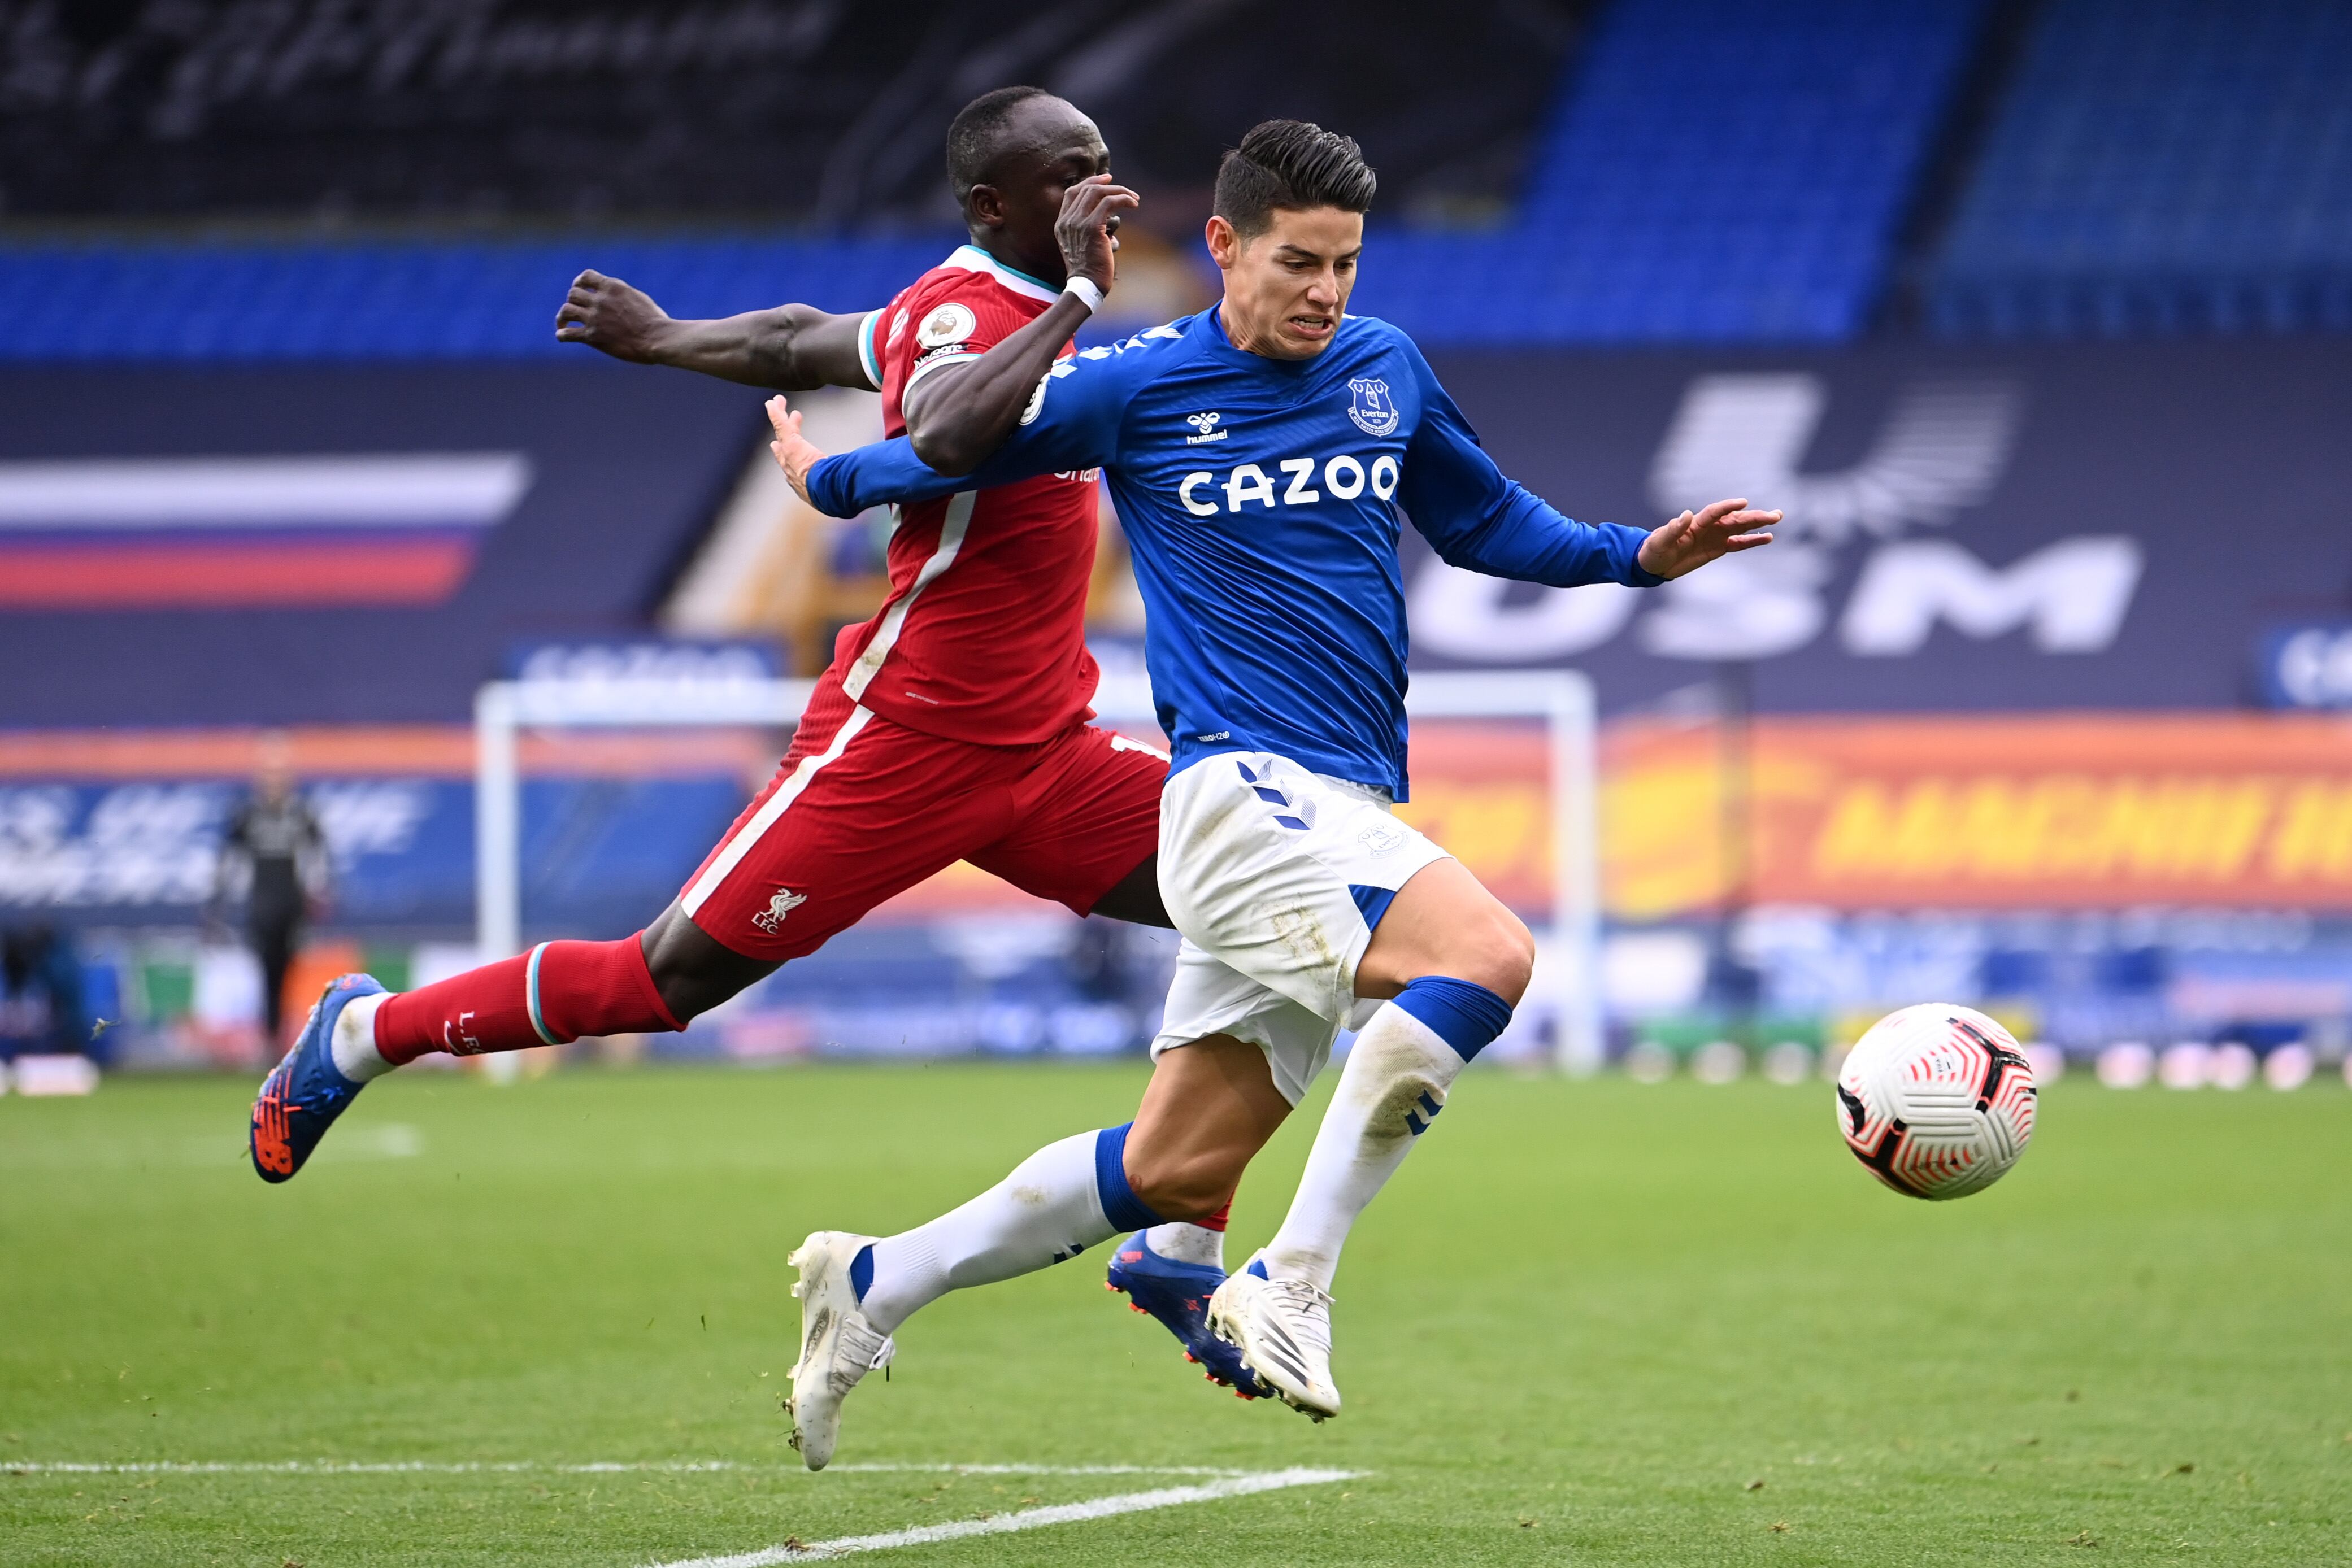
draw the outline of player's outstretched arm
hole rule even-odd
[[[1501,472],[1414,348],[1412,351],[1423,407],[1402,467],[1399,497],[1414,524],[1448,564],[1488,574],[1561,587],[1608,581],[1647,587],[1686,573],[1722,555],[1766,545],[1780,513],[1747,511],[1744,499],[1722,502],[1650,531],[1612,523],[1587,524],[1566,517]]]
[[[1641,569],[1663,580],[1679,578],[1725,555],[1759,548],[1771,541],[1770,528],[1783,519],[1780,510],[1750,510],[1745,498],[1719,500],[1695,513],[1687,511],[1648,534],[1636,558]]]
[[[684,369],[747,385],[786,391],[804,391],[828,385],[878,391],[859,351],[866,314],[835,315],[797,303],[722,319],[681,320],[669,317],[649,295],[623,281],[589,269],[575,278],[555,321],[560,341],[585,343],[618,360]]]
[[[1076,477],[1079,471],[1113,465],[1127,402],[1155,369],[1149,353],[1079,358],[1055,365],[1043,378],[1004,443],[977,468],[964,476],[943,475],[922,461],[908,436],[872,444],[831,456],[815,448],[801,433],[801,416],[781,397],[770,399],[767,408],[777,436],[772,450],[796,491],[821,513],[847,518],[875,506],[924,500],[961,491],[977,491],[1050,474]]]
[[[867,444],[834,457],[818,449],[802,434],[802,415],[778,395],[765,405],[775,434],[770,449],[796,494],[822,514],[849,518],[872,507],[925,500],[962,489],[978,489],[1056,471],[1069,465],[1033,442],[1029,451],[1003,453],[987,466],[989,474],[978,479],[940,475],[916,455],[911,443],[906,436]]]
[[[968,363],[946,364],[910,386],[901,402],[912,447],[924,463],[940,474],[961,476],[977,467],[1007,439],[1058,352],[1113,287],[1118,216],[1139,205],[1135,193],[1100,175],[1075,183],[1065,192],[1055,230],[1067,277],[1092,289],[1091,300],[1078,291],[1066,292],[1043,313]]]
[[[1564,588],[1602,581],[1648,587],[1662,580],[1645,571],[1635,559],[1647,536],[1640,529],[1612,523],[1589,524],[1568,517],[1501,472],[1423,362],[1422,370],[1423,411],[1402,465],[1398,497],[1413,524],[1447,564],[1495,576]]]

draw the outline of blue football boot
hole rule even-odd
[[[1141,1229],[1119,1246],[1110,1265],[1105,1288],[1128,1295],[1131,1311],[1151,1314],[1185,1346],[1186,1359],[1202,1366],[1207,1380],[1233,1388],[1238,1397],[1255,1399],[1267,1393],[1242,1361],[1239,1350],[1210,1332],[1205,1315],[1210,1298],[1226,1276],[1216,1268],[1169,1260],[1151,1250]]]
[[[356,998],[383,993],[385,988],[366,974],[347,974],[328,985],[292,1048],[266,1079],[250,1113],[249,1153],[255,1170],[265,1181],[282,1184],[300,1169],[327,1131],[365,1085],[347,1079],[334,1064],[330,1041],[343,1009]]]

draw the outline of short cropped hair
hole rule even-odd
[[[991,90],[974,99],[961,110],[949,127],[946,143],[946,162],[952,192],[960,207],[967,205],[973,186],[989,183],[1004,151],[1003,134],[1019,105],[1033,99],[1053,96],[1034,86],[1011,86]]]
[[[1252,238],[1269,228],[1276,209],[1299,211],[1327,206],[1359,214],[1368,211],[1377,192],[1377,180],[1355,140],[1301,120],[1275,120],[1258,123],[1221,161],[1215,183],[1213,212],[1224,218],[1243,239]]]

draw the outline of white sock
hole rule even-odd
[[[383,1058],[376,1048],[373,1025],[377,1010],[389,999],[390,993],[363,996],[346,1004],[339,1017],[330,1040],[331,1054],[337,1069],[345,1078],[356,1082],[366,1082],[393,1070],[395,1065]]]
[[[1223,1252],[1224,1232],[1185,1222],[1169,1222],[1149,1228],[1145,1233],[1147,1245],[1158,1255],[1172,1260],[1224,1270]]]
[[[861,1301],[864,1312],[877,1329],[888,1335],[916,1312],[949,1291],[1011,1279],[1059,1262],[1118,1232],[1104,1214],[1097,1182],[1096,1150],[1100,1133],[1092,1131],[1049,1145],[1024,1161],[1000,1184],[937,1219],[873,1244],[873,1277]]]
[[[1273,1277],[1305,1280],[1328,1292],[1342,1247],[1357,1217],[1383,1186],[1445,1100],[1447,1089],[1465,1064],[1463,1057],[1430,1027],[1392,1002],[1381,1006],[1356,1040],[1311,1149],[1292,1207],[1264,1255],[1266,1272]]]

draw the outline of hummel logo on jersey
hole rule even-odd
[[[1368,434],[1381,438],[1392,434],[1401,423],[1401,414],[1391,396],[1387,382],[1375,378],[1356,378],[1349,382],[1353,400],[1349,412],[1351,421]]]
[[[1187,415],[1184,422],[1193,426],[1198,434],[1186,438],[1187,444],[1197,444],[1228,439],[1231,432],[1214,429],[1223,417],[1219,412],[1205,412]]]
[[[807,895],[795,894],[787,888],[772,895],[769,908],[751,916],[753,925],[772,935],[776,934],[780,926],[791,911],[807,901]]]

